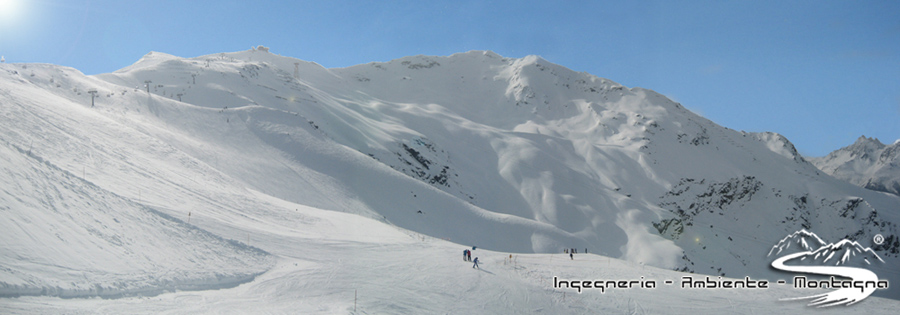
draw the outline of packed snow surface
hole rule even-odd
[[[777,312],[810,310],[801,302],[780,302],[780,298],[804,295],[784,286],[763,290],[696,290],[661,284],[662,280],[680,281],[682,276],[771,279],[790,277],[772,272],[767,254],[785,236],[805,228],[828,240],[852,239],[872,249],[885,263],[870,267],[882,278],[898,283],[898,196],[869,191],[822,174],[778,134],[740,132],[721,127],[651,90],[625,87],[606,79],[573,71],[535,56],[515,59],[480,50],[444,57],[420,56],[334,69],[256,49],[186,59],[153,51],[133,65],[109,74],[86,76],[74,69],[44,64],[0,64],[0,164],[3,174],[0,191],[4,246],[0,256],[0,310],[5,313],[233,312],[342,313],[600,313]],[[659,280],[657,287],[578,292],[552,286],[553,276],[563,279]],[[897,301],[873,297],[853,306],[855,311],[885,313],[897,307]],[[483,268],[477,271],[458,259],[463,249],[475,246]],[[875,296],[899,297],[897,288],[875,292]],[[878,233],[888,240],[876,247],[871,240]],[[578,248],[572,260],[562,249]]]

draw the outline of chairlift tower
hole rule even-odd
[[[92,95],[92,100],[91,107],[94,107],[94,100],[98,92],[96,89],[89,89],[87,92]]]
[[[299,79],[299,62],[295,62],[294,64],[295,66],[294,75],[295,79]]]
[[[150,94],[150,83],[153,81],[149,80],[145,80],[144,82],[147,89],[147,93]]]

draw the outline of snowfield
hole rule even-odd
[[[4,209],[4,219],[1,224],[4,232],[3,279],[0,296],[42,295],[64,297],[114,297],[151,294],[180,289],[211,289],[234,286],[251,280],[272,266],[275,260],[270,254],[242,243],[224,239],[151,208],[136,203],[99,188],[75,175],[59,169],[49,162],[18,147],[6,143],[1,148],[5,179],[13,184],[0,195]]]
[[[691,289],[679,287],[683,276],[699,278],[790,280],[790,276],[770,269],[769,251],[787,235],[804,228],[829,241],[853,239],[885,260],[868,267],[880,277],[900,285],[900,197],[861,188],[826,175],[802,158],[787,139],[775,133],[749,133],[721,127],[651,90],[625,87],[606,79],[573,71],[535,56],[513,59],[480,50],[443,57],[421,56],[335,69],[255,49],[186,59],[153,51],[133,65],[112,73],[88,76],[68,67],[39,64],[0,64],[0,229],[0,313],[637,313],[890,312],[899,306],[900,290],[892,287],[851,306],[816,309],[801,301],[779,301],[812,293],[777,284],[768,289]],[[592,290],[553,287],[553,278],[573,280],[656,280],[656,288]],[[462,250],[474,246],[482,270],[459,260]],[[577,247],[573,260],[561,251]],[[874,245],[873,236],[881,235],[887,241]]]

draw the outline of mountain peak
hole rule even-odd
[[[471,50],[469,51],[460,53],[456,53],[449,56],[452,57],[450,58],[460,56],[479,57],[481,56],[494,59],[501,59],[505,58],[505,57],[494,52],[490,50]]]
[[[876,138],[872,138],[862,135],[851,145],[845,148],[850,151],[856,153],[870,153],[882,149],[885,145]]]
[[[847,147],[848,148],[854,151],[870,151],[879,150],[885,146],[883,143],[876,138],[872,137],[866,137],[865,135],[861,135],[853,144]]]
[[[870,143],[883,144],[877,138],[873,137],[866,137],[865,135],[861,135],[856,141],[858,143],[862,142],[863,143]]]
[[[900,141],[887,146],[876,138],[867,137],[862,135],[852,144],[830,153],[826,157],[809,159],[814,165],[824,172],[840,179],[846,180],[856,185],[866,188],[900,195]]]
[[[136,69],[153,67],[158,65],[164,62],[172,60],[182,59],[182,58],[170,54],[159,52],[154,51],[150,51],[133,64],[125,67],[114,72],[117,73],[122,73],[131,71]]]

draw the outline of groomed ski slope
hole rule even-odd
[[[844,307],[821,309],[807,307],[803,301],[779,301],[780,298],[795,297],[812,292],[774,287],[766,290],[710,290],[684,289],[661,284],[667,278],[677,282],[687,274],[634,264],[593,254],[576,254],[573,261],[565,254],[513,254],[513,263],[508,262],[509,253],[477,249],[472,254],[481,260],[481,270],[472,269],[472,263],[461,261],[461,255],[466,246],[394,228],[373,220],[352,215],[297,206],[295,216],[307,219],[302,223],[287,224],[282,220],[260,219],[235,222],[252,231],[250,242],[277,257],[277,263],[272,269],[249,282],[230,289],[195,291],[182,291],[145,297],[66,299],[51,297],[25,297],[0,300],[0,311],[7,314],[111,314],[134,313],[157,314],[238,314],[261,313],[306,314],[562,314],[674,314],[721,313],[754,314],[789,313],[834,314],[840,313],[889,314],[899,306],[897,301],[871,297],[850,308]],[[657,289],[611,289],[604,293],[594,290],[586,290],[579,294],[573,289],[552,289],[553,276],[560,279],[607,280],[632,280],[655,279],[659,283]],[[217,223],[205,220],[196,223],[198,227],[216,229]]]

